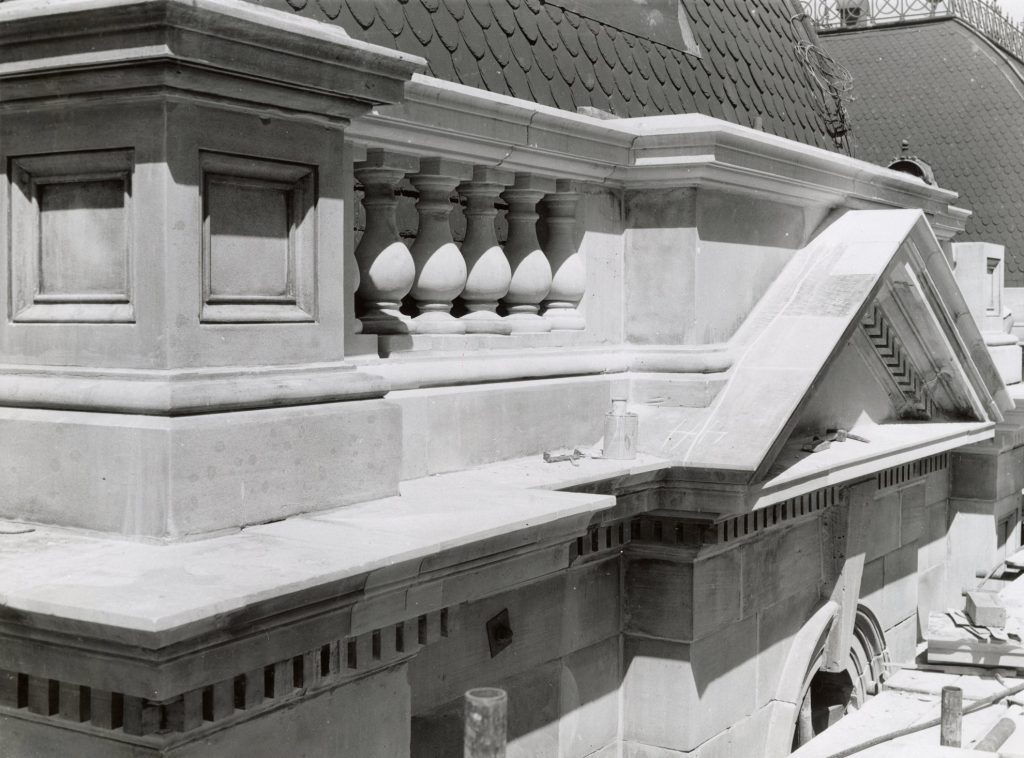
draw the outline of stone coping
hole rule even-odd
[[[555,177],[607,183],[628,188],[701,186],[801,203],[815,202],[860,208],[923,207],[941,239],[947,239],[962,230],[970,211],[953,206],[957,193],[925,184],[918,179],[866,162],[700,114],[684,114],[628,119],[597,119],[415,73],[406,87],[403,103],[378,108],[351,123],[347,137],[364,147],[381,147],[420,156],[440,157]]]
[[[5,81],[0,103],[51,99],[58,89],[63,99],[158,89],[225,98],[249,105],[279,108],[341,122],[375,104],[400,100],[407,77],[426,66],[423,58],[354,39],[337,27],[275,10],[229,0],[66,0],[62,1],[10,0],[0,5],[0,81]],[[175,77],[166,76],[163,70],[169,62],[175,66]]]
[[[570,534],[585,530],[595,517],[616,505],[613,496],[545,490],[657,472],[670,466],[665,459],[643,455],[632,461],[585,459],[575,466],[568,462],[547,464],[538,456],[470,471],[404,482],[400,495],[249,528],[234,534],[191,542],[168,544],[132,542],[50,526],[23,533],[9,522],[0,527],[0,601],[8,618],[34,617],[43,625],[65,631],[71,622],[80,633],[114,627],[120,640],[153,649],[226,626],[232,613],[312,588],[333,585],[353,590],[415,578],[423,562],[458,564],[461,551],[486,541],[488,555],[535,542],[547,531]]]
[[[933,455],[992,438],[995,432],[996,422],[934,423],[909,423],[860,424],[849,430],[869,440],[867,444],[854,440],[831,444],[830,448],[811,455],[800,450],[803,440],[790,440],[776,460],[776,466],[782,471],[761,484],[752,496],[752,508],[760,508],[823,487],[874,474],[882,469],[902,465]]]

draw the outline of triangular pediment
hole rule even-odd
[[[908,446],[933,450],[932,438],[947,440],[947,447],[977,439],[981,428],[989,430],[1012,404],[943,253],[922,212],[914,210],[848,211],[795,254],[732,340],[735,360],[727,381],[706,414],[692,425],[684,444],[673,444],[671,455],[693,478],[751,486],[775,479],[814,453],[801,449],[817,435],[824,438],[827,429],[872,430],[867,442],[848,443],[820,459],[851,464],[858,460],[880,459]],[[812,471],[816,466],[801,462],[802,470]]]

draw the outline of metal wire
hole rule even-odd
[[[845,103],[853,100],[853,93],[854,78],[849,70],[816,44],[797,31],[798,41],[794,44],[796,58],[802,65],[817,89],[819,103],[823,114],[827,131],[838,148],[844,148],[849,154],[850,148],[847,136],[852,127]],[[809,15],[805,12],[793,15],[790,20],[795,29]]]

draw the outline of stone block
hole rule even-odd
[[[794,712],[793,724],[795,721],[795,707],[790,704],[775,702],[760,708],[748,717],[739,721],[701,745],[692,755],[696,758],[736,758],[740,756],[771,756],[776,754],[772,749],[771,739],[778,730],[776,724],[787,716],[791,708]]]
[[[557,758],[559,749],[560,665],[556,662],[534,668],[503,684],[509,694],[507,758]]]
[[[392,392],[387,399],[398,404],[403,411],[402,479],[411,479],[529,455],[539,455],[549,449],[593,445],[601,438],[609,394],[607,377],[510,382],[470,386]]]
[[[678,643],[627,636],[624,643],[623,715],[623,739],[649,745],[657,745],[681,751],[690,750],[755,710],[756,674],[756,618],[750,617],[692,644]]]
[[[757,613],[757,670],[756,703],[759,708],[766,705],[776,696],[781,676],[795,636],[811,616],[821,601],[815,588],[807,588],[802,592],[791,595]]]
[[[694,565],[679,561],[636,556],[627,558],[625,562],[623,629],[628,632],[683,641],[693,640],[694,610]]]
[[[918,632],[922,633],[927,629],[929,612],[944,612],[947,608],[959,606],[959,589],[954,593],[947,580],[946,565],[940,564],[932,567],[920,569],[918,575],[918,605],[917,614]]]
[[[399,446],[400,411],[383,401],[366,401],[168,418],[122,414],[69,412],[15,408],[0,409],[0,436],[9,443],[0,466],[0,515],[10,518],[149,537],[179,537],[277,519],[313,509],[324,509],[396,493],[399,467],[396,459],[376,453]]]
[[[164,758],[159,748],[142,746],[121,740],[110,739],[109,735],[99,731],[90,732],[55,728],[44,720],[28,720],[13,714],[0,714],[0,734],[2,738],[0,753],[5,758],[47,758],[51,756],[73,756],[77,758]]]
[[[817,587],[822,579],[821,543],[818,519],[813,519],[792,527],[764,534],[761,538],[740,548],[742,557],[741,614],[745,618],[776,603],[788,595],[798,592],[801,587]]]
[[[626,253],[624,263],[624,322],[625,336],[628,341],[641,344],[687,344],[692,342],[696,314],[695,297],[695,251],[699,241],[695,228],[685,228],[685,222],[679,220],[663,225],[638,227],[627,230],[623,236]],[[665,206],[678,203],[677,192],[692,192],[687,190],[665,192],[658,190],[664,197],[659,203]]]
[[[921,539],[927,531],[925,504],[925,482],[920,482],[904,488],[899,491],[901,520],[900,531],[900,544],[905,545]]]
[[[951,497],[956,498],[995,501],[1013,495],[1018,495],[1024,483],[1024,446],[1003,451],[968,452],[964,450],[951,453]]]
[[[925,474],[926,504],[930,506],[948,500],[950,488],[949,485],[949,468],[945,468]]]
[[[537,666],[517,676],[498,680],[486,679],[487,686],[498,686],[508,693],[507,736],[508,741],[506,755],[510,758],[559,758],[559,729],[561,665],[558,661]],[[432,758],[436,756],[459,755],[463,744],[463,701],[461,696],[444,704],[434,711],[415,715],[412,720],[411,758]],[[482,677],[476,684],[484,683]]]
[[[918,548],[917,543],[911,543],[883,557],[883,583],[882,592],[883,598],[882,609],[878,616],[883,628],[887,628],[906,618],[915,615],[917,608],[917,568]]]
[[[885,630],[886,643],[893,663],[898,664],[909,664],[915,661],[918,638],[917,625],[918,621],[916,615],[905,619],[894,626]]]
[[[410,740],[409,688],[404,664],[318,694],[296,703],[290,708],[274,710],[178,747],[174,758],[203,758],[214,755],[220,758],[268,758],[286,755],[330,756],[357,755],[361,758],[391,758],[408,755]]]
[[[1007,615],[1005,606],[1000,601],[997,592],[973,591],[967,593],[965,611],[975,625],[1000,628],[1005,626]]]
[[[619,638],[614,637],[570,654],[562,660],[560,676],[559,745],[559,758],[583,758],[614,742],[619,732],[619,686],[621,678]]]
[[[18,673],[6,670],[0,670],[0,706],[13,709],[19,708],[22,705],[20,693],[20,677]]]
[[[994,507],[992,502],[951,499],[948,535],[949,555],[949,570],[948,579],[958,593],[965,589],[973,589],[977,584],[976,571],[990,571],[999,560],[996,519],[992,511]]]
[[[505,680],[619,634],[619,580],[618,561],[612,560],[586,565],[522,587],[459,606],[456,611],[460,623],[453,633],[422,650],[409,664],[413,696],[413,712],[418,715],[430,712],[459,697],[471,687]],[[513,634],[511,644],[491,658],[486,629],[487,621],[507,609]]]
[[[741,612],[741,549],[727,551],[708,558],[698,558],[693,565],[693,638],[698,639],[739,620]]]
[[[864,544],[866,549],[865,561],[870,562],[900,547],[901,510],[899,490],[888,490],[868,502],[863,523],[865,531]]]
[[[947,527],[947,504],[944,502],[926,506],[925,511],[926,530],[919,543],[919,569],[925,569],[933,567],[945,562],[948,550]]]

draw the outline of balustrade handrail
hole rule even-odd
[[[583,244],[594,220],[591,194],[596,186],[618,193],[647,193],[696,187],[819,207],[864,203],[925,209],[938,236],[946,240],[962,228],[968,212],[953,206],[957,194],[846,156],[699,114],[607,120],[572,113],[416,74],[407,86],[405,100],[353,120],[346,131],[366,227],[354,252],[359,274],[358,289],[351,295],[355,314],[361,321],[359,354],[398,389],[513,378],[618,371],[721,373],[731,365],[730,350],[712,346],[661,345],[632,354],[608,314],[593,320],[603,288],[604,279],[587,276],[588,244],[608,244],[609,219],[595,220],[602,231]],[[627,244],[623,225],[620,244]]]
[[[1018,58],[1024,61],[1024,23],[1018,26],[1005,16],[998,3],[990,3],[983,0],[806,0],[818,31],[827,31],[862,28],[932,19],[951,18],[959,19],[979,32],[987,39]]]

